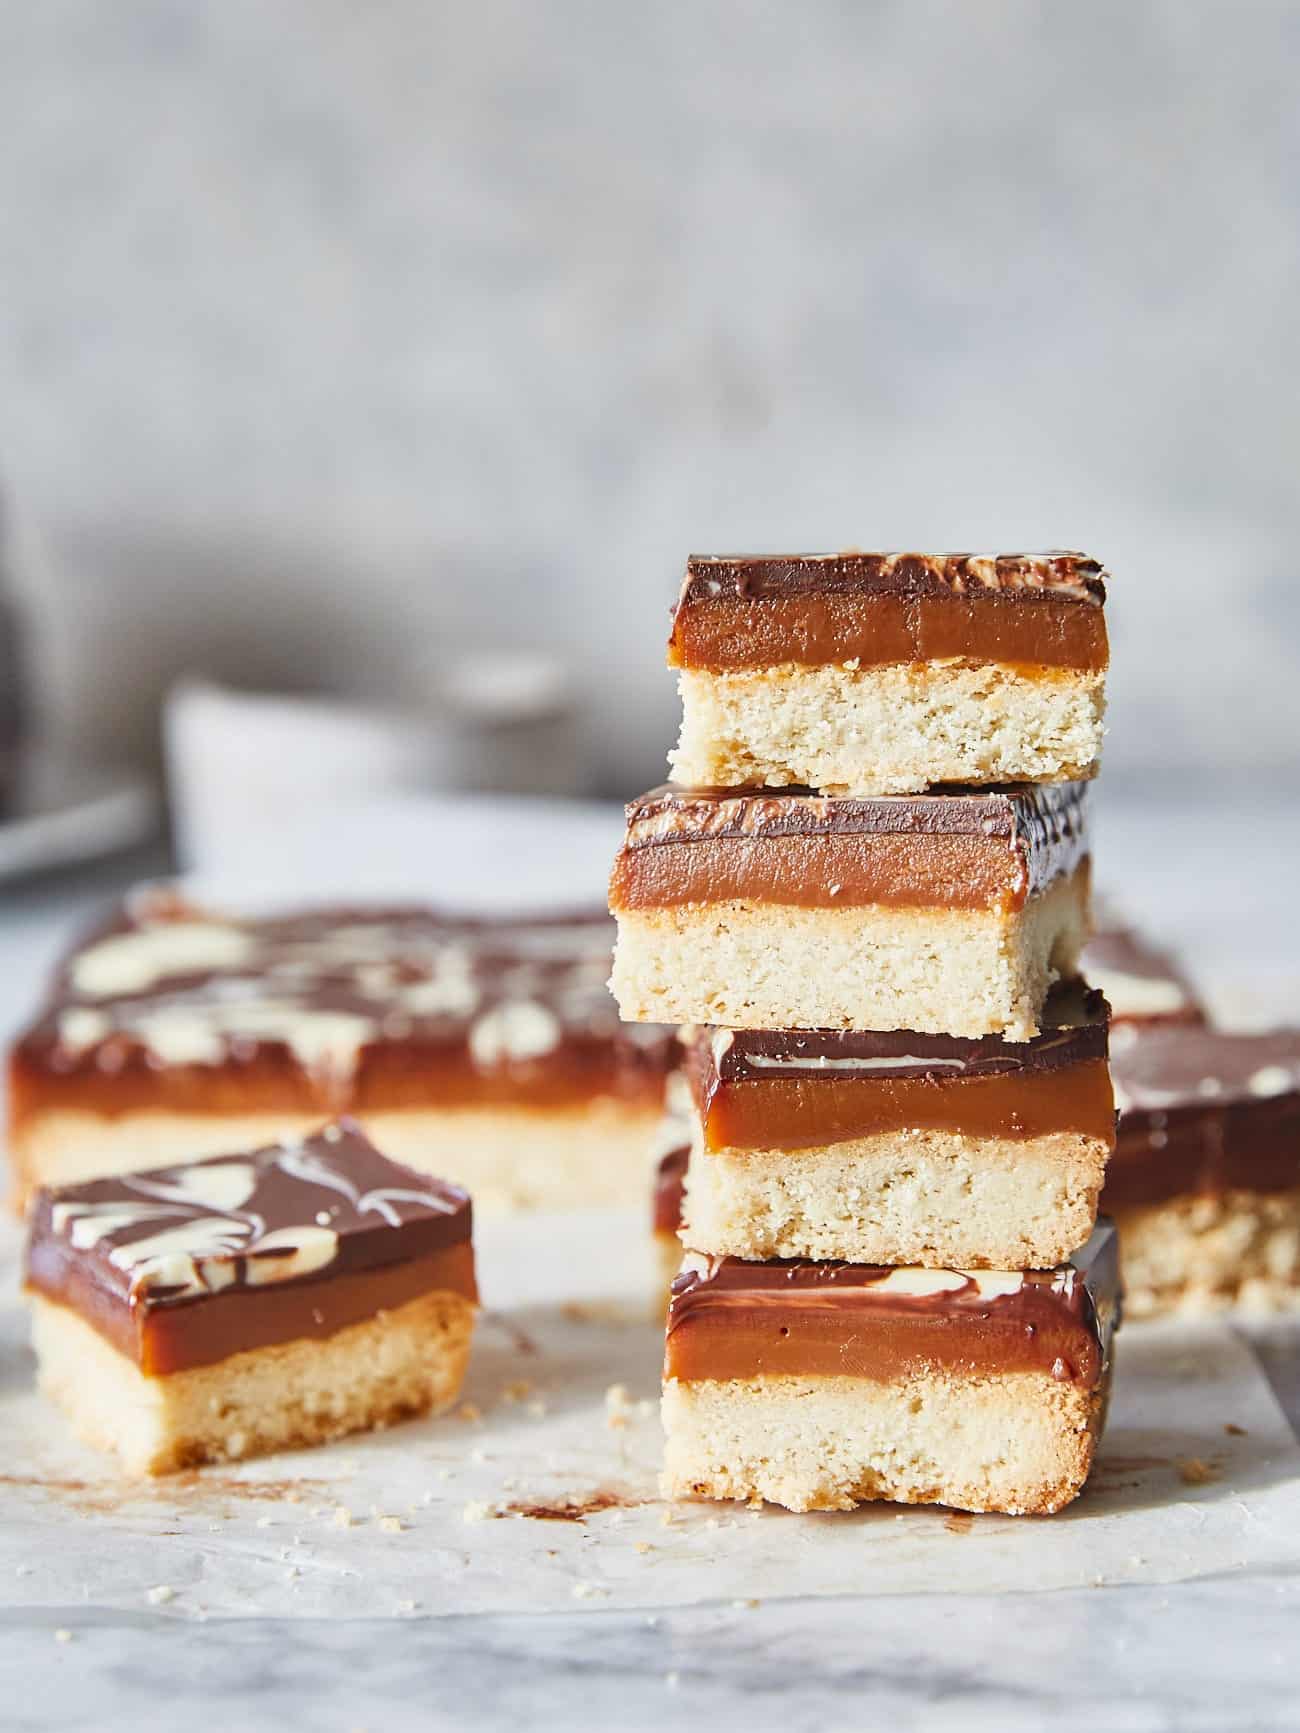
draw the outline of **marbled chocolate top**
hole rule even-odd
[[[1137,1028],[1132,1039],[1112,1053],[1112,1074],[1120,1119],[1116,1150],[1107,1170],[1103,1204],[1114,1209],[1161,1202],[1173,1197],[1214,1195],[1237,1188],[1275,1193],[1300,1189],[1300,1029],[1254,1034],[1173,1025]]]
[[[93,1268],[96,1285],[136,1308],[179,1306],[212,1296],[384,1267],[470,1240],[471,1204],[464,1190],[391,1162],[350,1122],[338,1122],[313,1138],[175,1167],[130,1173],[38,1192],[32,1210],[29,1277],[39,1287],[55,1262],[72,1257]]]
[[[1108,1006],[1101,993],[1074,981],[1054,987],[1045,1006],[1041,1033],[1026,1042],[1010,1042],[999,1036],[968,1038],[903,1031],[883,1032],[822,1030],[764,1031],[701,1028],[694,1031],[687,1048],[692,1062],[721,1082],[825,1076],[961,1078],[1047,1071],[1107,1057]]]
[[[24,1054],[57,1071],[94,1059],[109,1074],[142,1049],[153,1067],[216,1066],[273,1045],[283,1048],[311,1075],[345,1089],[363,1051],[383,1042],[459,1049],[466,1063],[485,1073],[546,1060],[576,1043],[606,1047],[633,1067],[666,1067],[671,1037],[658,1027],[622,1024],[606,987],[614,929],[605,914],[481,921],[444,916],[426,908],[323,909],[266,918],[247,918],[196,908],[165,892],[137,895],[119,917],[76,949],[59,971],[50,1003],[20,1044]]]

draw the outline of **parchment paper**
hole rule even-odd
[[[1228,1324],[1126,1326],[1119,1336],[1113,1417],[1093,1483],[1075,1507],[1051,1519],[976,1518],[879,1505],[851,1514],[810,1515],[658,1501],[657,1381],[662,1339],[643,1217],[579,1213],[480,1222],[477,1233],[485,1305],[462,1412],[329,1447],[145,1484],[122,1481],[110,1461],[74,1443],[59,1414],[37,1397],[17,1286],[18,1233],[0,1231],[0,1434],[7,1442],[0,1480],[0,1604],[154,1609],[172,1616],[425,1616],[458,1613],[653,1607],[768,1596],[1038,1590],[1294,1567],[1300,1560],[1300,1450],[1249,1348]]]

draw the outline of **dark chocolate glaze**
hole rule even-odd
[[[25,1282],[30,1289],[82,1312],[100,1331],[147,1362],[147,1334],[161,1314],[168,1314],[169,1352],[184,1365],[211,1360],[206,1308],[221,1309],[226,1354],[280,1339],[273,1325],[276,1313],[297,1316],[296,1295],[405,1266],[425,1266],[441,1254],[470,1244],[473,1214],[467,1192],[387,1159],[349,1122],[343,1120],[300,1142],[37,1191],[31,1211]],[[205,1339],[205,1352],[197,1358],[184,1352],[186,1331]]]
[[[1115,1210],[1182,1196],[1216,1195],[1232,1188],[1276,1192],[1300,1188],[1300,1029],[1258,1034],[1226,1033],[1204,1027],[1144,1027],[1112,1055],[1112,1074],[1121,1111],[1116,1151],[1107,1169],[1102,1205]]]
[[[823,554],[690,556],[678,607],[721,597],[752,598],[850,593],[907,597],[946,595],[1013,594],[1031,602],[1042,598],[1104,604],[1106,572],[1098,562],[1077,552],[982,555],[966,553],[928,554],[913,552],[844,552]]]
[[[818,1030],[770,1031],[696,1029],[687,1045],[689,1066],[702,1068],[708,1076],[724,1082],[791,1077],[854,1075],[853,1061],[863,1061],[863,1077],[937,1077],[945,1079],[1050,1070],[1107,1057],[1109,1009],[1101,993],[1074,982],[1054,987],[1045,1006],[1040,1034],[1025,1042],[1010,1042],[996,1035],[971,1038],[903,1031],[883,1032]]]
[[[1117,1237],[1112,1223],[1100,1221],[1088,1243],[1066,1264],[1050,1271],[992,1272],[897,1271],[883,1266],[789,1260],[752,1263],[729,1257],[691,1260],[672,1284],[667,1330],[669,1376],[674,1372],[673,1336],[687,1330],[717,1330],[726,1341],[727,1375],[738,1376],[737,1358],[753,1353],[752,1373],[853,1370],[868,1376],[878,1335],[882,1359],[895,1369],[939,1362],[976,1371],[1038,1370],[1091,1387],[1102,1380],[1119,1311],[1120,1289]],[[708,1360],[708,1334],[700,1335],[696,1363]],[[1068,1357],[1059,1352],[1066,1341],[1072,1345]]]
[[[820,795],[806,789],[757,792],[662,785],[626,806],[625,850],[702,841],[849,835],[964,837],[1003,844],[1019,865],[1026,890],[1031,893],[1074,869],[1088,853],[1088,782],[1043,785],[1018,784],[992,789],[953,789],[934,793],[856,798]]]
[[[655,1232],[676,1235],[681,1222],[684,1182],[690,1154],[690,1144],[685,1143],[665,1154],[658,1163],[653,1194],[653,1224]]]

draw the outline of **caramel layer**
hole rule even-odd
[[[828,908],[869,905],[969,909],[1008,909],[1021,907],[1026,899],[1017,863],[1000,844],[971,837],[843,835],[698,840],[692,844],[622,851],[615,861],[610,888],[610,908],[620,911],[750,899],[785,906]]]
[[[258,1292],[246,1290],[212,1296],[185,1306],[147,1311],[129,1307],[86,1280],[84,1271],[66,1268],[63,1281],[47,1280],[34,1268],[29,1274],[27,1286],[51,1300],[69,1306],[150,1378],[219,1362],[235,1354],[300,1339],[324,1339],[356,1323],[434,1292],[453,1292],[474,1303],[477,1298],[472,1250],[467,1242],[411,1262]]]
[[[577,1110],[597,1097],[612,1098],[650,1111],[662,1100],[666,1055],[657,1048],[571,1040],[542,1058],[486,1072],[472,1064],[462,1050],[414,1040],[389,1042],[362,1051],[355,1074],[345,1080],[305,1070],[284,1044],[262,1043],[246,1057],[232,1050],[220,1065],[156,1065],[145,1047],[121,1040],[107,1069],[98,1050],[52,1064],[53,1048],[32,1035],[12,1055],[9,1073],[9,1124],[16,1135],[45,1110],[79,1110],[111,1118],[144,1111],[203,1114],[291,1113],[327,1117],[342,1110],[364,1115],[410,1108],[425,1110],[512,1106],[539,1111]]]
[[[957,1272],[787,1261],[753,1264],[730,1258],[700,1261],[674,1280],[667,1329],[665,1377],[684,1381],[749,1379],[763,1376],[806,1375],[889,1381],[936,1369],[972,1377],[1030,1372],[1092,1388],[1100,1382],[1118,1309],[1118,1266],[1114,1228],[1104,1222],[1072,1264],[1050,1272]]]
[[[893,1132],[935,1130],[979,1138],[1026,1140],[1069,1130],[1110,1144],[1114,1137],[1114,1105],[1107,1063],[1101,1060],[1046,1072],[954,1078],[937,1075],[901,1078],[849,1077],[819,1073],[803,1078],[776,1078],[717,1085],[702,1113],[706,1150],[798,1150]]]
[[[947,661],[1010,666],[1036,677],[1104,671],[1109,659],[1105,619],[1102,607],[1047,592],[1023,592],[907,597],[855,594],[703,598],[677,610],[669,648],[668,665],[716,672],[787,665],[814,666],[854,661],[863,667]]]

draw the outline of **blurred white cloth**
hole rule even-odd
[[[202,903],[232,912],[271,913],[318,902],[372,905],[426,902],[464,913],[573,912],[604,906],[609,870],[622,835],[623,815],[618,805],[516,796],[430,794],[372,800],[359,795],[309,813],[297,813],[282,830],[251,835],[241,857],[183,876],[183,889]]]
[[[194,679],[183,682],[170,692],[164,711],[164,741],[177,857],[183,869],[207,873],[262,871],[308,836],[316,846],[339,831],[339,809],[442,791],[475,792],[523,789],[535,795],[569,795],[586,786],[587,764],[562,670],[546,659],[504,655],[473,658],[457,668],[455,682],[439,689],[428,714],[387,713],[340,701],[285,695],[246,694]],[[355,865],[365,865],[364,846]]]

